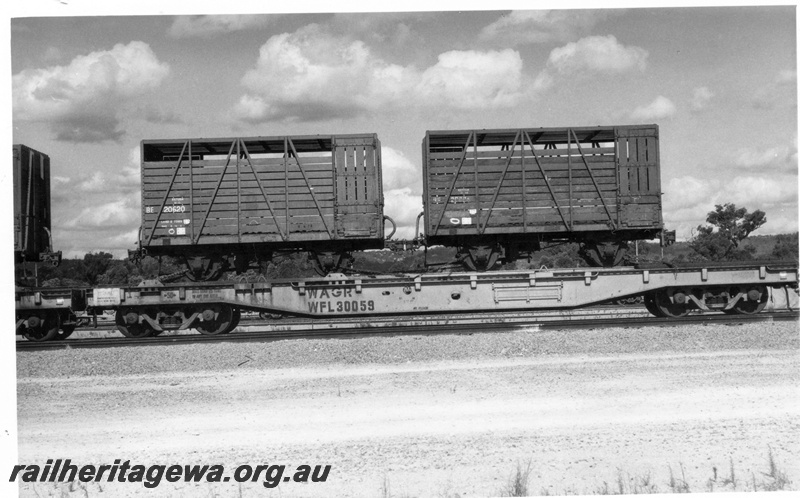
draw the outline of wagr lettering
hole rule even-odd
[[[310,288],[306,290],[308,294],[309,299],[324,299],[344,297],[345,298],[351,298],[354,289],[350,288],[338,288],[328,289],[324,288],[320,289]]]

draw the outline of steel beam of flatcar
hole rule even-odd
[[[796,287],[798,280],[797,266],[778,266],[761,265],[714,268],[646,269],[623,268],[613,269],[575,269],[520,272],[498,272],[362,277],[335,275],[322,278],[264,283],[175,285],[146,287],[105,287],[92,289],[87,304],[98,308],[163,307],[173,308],[213,303],[222,303],[243,309],[315,317],[458,313],[524,310],[577,308],[622,298],[673,288],[702,289],[737,286]]]

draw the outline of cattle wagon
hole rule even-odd
[[[350,251],[380,248],[384,246],[384,224],[380,142],[375,134],[284,136],[240,138],[165,140],[145,140],[141,142],[142,206],[140,248],[153,256],[168,255],[185,259],[188,270],[187,275],[195,280],[213,280],[229,269],[244,271],[252,261],[268,261],[275,252],[307,251],[320,273],[343,268],[350,259]]]
[[[542,242],[579,242],[583,257],[594,266],[617,266],[624,255],[628,241],[658,238],[663,230],[661,198],[658,126],[654,125],[612,126],[445,131],[428,131],[423,141],[425,240],[427,244],[459,247],[458,258],[470,269],[489,269],[501,261],[510,261],[540,248]]]

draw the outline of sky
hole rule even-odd
[[[140,220],[139,142],[144,139],[360,133],[377,133],[382,144],[385,212],[400,224],[396,238],[413,238],[415,218],[422,209],[421,142],[427,130],[612,125],[652,123],[659,124],[665,225],[685,241],[717,203],[764,210],[768,220],[757,235],[798,231],[797,94],[796,5],[534,10],[452,10],[404,12],[352,12],[246,15],[236,1],[226,2],[238,14],[196,15],[86,15],[84,10],[65,10],[68,3],[52,1],[43,11],[18,8],[10,18],[10,139],[50,155],[54,246],[69,258],[103,250],[123,258],[135,246]],[[124,12],[130,14],[167,12],[163,7]],[[355,4],[356,9],[370,10],[370,4]]]

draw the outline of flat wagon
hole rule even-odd
[[[471,269],[489,269],[501,260],[510,261],[527,252],[538,250],[541,242],[564,241],[581,243],[582,254],[592,266],[617,266],[623,257],[628,241],[657,238],[663,231],[661,199],[658,126],[654,125],[611,126],[444,131],[428,131],[423,141],[425,235],[427,245],[458,246],[460,260]]]
[[[275,251],[308,251],[321,274],[347,264],[350,251],[379,248],[384,246],[384,225],[380,143],[375,133],[346,135],[284,136],[239,138],[163,140],[141,141],[142,213],[140,248],[152,255],[170,255],[185,259],[190,277],[196,280],[214,280],[231,267],[242,272],[252,260],[267,261]]]
[[[443,323],[454,313],[466,316],[479,313],[532,312],[551,310],[565,311],[640,296],[651,315],[663,318],[678,318],[693,312],[723,312],[727,314],[756,314],[765,309],[771,299],[785,295],[786,308],[797,295],[798,275],[797,260],[651,268],[582,268],[570,269],[350,276],[333,273],[325,277],[284,279],[249,283],[203,282],[164,285],[158,281],[144,282],[137,286],[101,286],[89,289],[20,288],[16,293],[17,331],[33,342],[67,338],[78,324],[88,320],[87,316],[77,317],[75,312],[86,311],[94,320],[98,313],[114,311],[117,328],[126,337],[144,337],[158,335],[165,331],[194,329],[203,334],[225,334],[235,329],[244,311],[320,319],[310,327],[320,331],[342,325],[340,319],[355,320],[361,328],[380,327],[381,323],[403,323],[404,318]],[[487,325],[497,324],[502,317],[498,315],[482,318]]]
[[[50,160],[48,155],[21,144],[14,144],[13,149],[13,174],[14,226],[14,246],[15,262],[49,262],[58,266],[62,253],[52,251],[51,228],[50,182]]]

